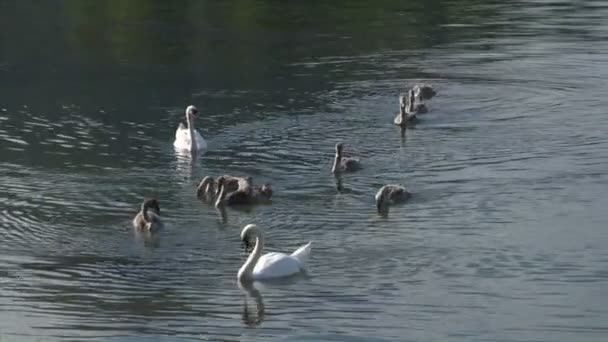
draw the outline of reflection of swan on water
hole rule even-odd
[[[305,264],[310,254],[311,248],[311,242],[299,248],[290,255],[273,252],[262,255],[264,243],[264,236],[262,231],[253,224],[249,224],[243,228],[240,239],[247,242],[252,234],[255,238],[256,242],[254,249],[238,272],[238,280],[244,282],[249,282],[257,280],[286,277],[299,273],[305,269]]]
[[[143,243],[143,245],[147,248],[156,248],[160,247],[160,234],[155,234],[149,231],[145,230],[141,231],[139,230],[135,230],[135,241],[138,241],[138,243]]]
[[[223,224],[227,223],[228,219],[226,210],[224,206],[218,206],[217,205],[216,210],[218,213],[219,220],[221,224]]]
[[[238,281],[238,285],[240,289],[244,292],[245,296],[244,300],[242,318],[244,324],[251,327],[259,326],[263,322],[265,313],[265,307],[263,302],[263,298],[259,290],[251,283],[245,283]],[[256,306],[256,310],[255,315],[251,315],[249,311],[248,302],[248,297],[252,297],[254,299]]]
[[[336,173],[334,179],[335,177],[336,184],[336,188],[338,192],[342,192],[344,190],[343,185],[343,181],[340,173]]]
[[[192,153],[205,150],[207,149],[207,143],[198,131],[194,127],[194,119],[198,111],[196,107],[191,105],[186,108],[185,114],[187,125],[180,123],[175,133],[175,137],[174,146],[176,150],[183,150],[192,152]]]
[[[188,151],[180,150],[175,149],[175,154],[176,159],[175,164],[175,171],[172,175],[175,179],[177,183],[185,183],[190,184],[191,180],[195,177],[197,172],[198,156],[197,154],[192,154]]]

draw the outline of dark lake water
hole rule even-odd
[[[65,1],[0,1],[0,341],[96,340],[112,341],[600,341],[608,339],[608,112],[608,1],[366,1],[362,2],[204,1]],[[268,250],[289,252],[313,239],[308,275],[243,290],[237,286],[236,273],[246,257],[239,238],[240,229],[251,222],[265,230]],[[251,175],[256,182],[273,182],[274,202],[248,211],[228,209],[224,220],[213,207],[197,201],[193,188],[204,175]],[[439,94],[429,102],[430,111],[402,137],[392,123],[399,93],[420,80],[434,85]],[[195,123],[209,143],[209,151],[195,160],[176,154],[171,143],[187,104],[196,104],[201,112]],[[152,237],[134,233],[130,223],[143,197],[159,197],[167,228]],[[364,169],[344,177],[341,193],[329,172],[334,144],[340,140],[363,161]],[[383,217],[375,212],[373,194],[382,184],[403,183],[413,194],[412,200]]]

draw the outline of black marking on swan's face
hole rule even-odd
[[[191,118],[194,118],[198,112],[198,109],[194,106],[192,105],[188,107],[186,113],[187,111],[187,115]]]
[[[246,235],[242,237],[241,241],[244,248],[247,253],[250,253],[253,249],[255,246],[255,241],[251,241],[249,234],[246,234]]]

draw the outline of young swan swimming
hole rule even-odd
[[[214,199],[216,194],[216,184],[214,178],[209,176],[205,176],[201,181],[197,187],[197,198],[202,200],[209,201]]]
[[[272,187],[270,183],[266,183],[262,185],[258,185],[254,186],[253,191],[253,195],[257,203],[265,203],[270,202],[271,196],[272,198],[273,192]]]
[[[217,183],[213,177],[209,176],[205,176],[201,181],[197,187],[197,198],[202,200],[209,201],[213,200],[219,192],[219,187]],[[242,187],[246,186],[248,183],[247,177],[236,177],[228,175],[223,175],[217,179],[223,178],[225,182],[225,189],[227,193],[235,191]]]
[[[431,85],[427,84],[416,84],[412,89],[414,90],[415,94],[416,97],[420,100],[428,100],[435,96],[437,93],[432,87]]]
[[[396,115],[394,119],[394,124],[404,127],[407,126],[408,122],[414,122],[417,118],[417,114],[427,113],[427,107],[423,104],[416,104],[415,101],[414,89],[409,89],[407,97],[401,94],[399,98],[400,107],[400,111]]]
[[[420,102],[420,98],[415,95],[414,95],[413,91],[410,91],[410,97],[409,95],[410,100],[409,104],[406,109],[408,115],[417,114],[423,114],[428,112],[428,109],[424,103],[417,103],[417,101]]]
[[[250,177],[239,177],[228,175],[219,176],[225,180],[225,184],[226,190],[228,192],[232,192],[245,187],[249,184],[250,180]]]
[[[217,181],[218,185],[216,207],[224,205],[245,205],[256,204],[262,202],[268,202],[273,193],[271,185],[267,183],[261,186],[252,187],[252,178],[248,177],[244,178],[239,181],[239,186],[237,190],[229,192],[226,185],[227,181],[224,176],[220,176]]]
[[[198,111],[196,107],[191,105],[186,108],[185,114],[187,125],[185,127],[183,123],[180,123],[175,133],[174,148],[181,150],[185,150],[193,152],[199,151],[207,149],[207,143],[200,133],[194,128],[194,119]]]
[[[411,196],[411,195],[403,186],[395,184],[389,184],[381,187],[375,196],[377,211],[380,213],[388,211],[388,206],[391,204],[399,203],[407,201]]]
[[[336,152],[333,165],[331,171],[334,174],[342,172],[349,172],[356,171],[361,169],[361,161],[357,158],[351,158],[343,156],[343,143],[336,143],[335,148]]]
[[[133,225],[136,229],[153,231],[162,228],[163,224],[160,215],[160,209],[158,200],[153,198],[144,200],[139,211],[133,220]]]
[[[236,278],[241,282],[251,282],[255,280],[259,280],[285,277],[299,273],[305,269],[305,264],[310,255],[312,241],[299,248],[290,255],[275,252],[262,255],[264,244],[264,236],[262,231],[253,224],[249,224],[242,229],[240,236],[242,241],[248,241],[251,236],[256,238],[255,246],[252,252],[239,270]]]
[[[407,124],[410,118],[407,113],[406,96],[400,94],[399,99],[399,103],[400,111],[395,114],[394,123],[396,125],[403,126],[407,126]],[[416,117],[414,115],[412,118]],[[408,101],[409,104],[409,98],[407,101]]]

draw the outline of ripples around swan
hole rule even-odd
[[[273,16],[230,43],[206,40],[218,27],[210,24],[193,33],[206,46],[142,35],[141,27],[156,28],[154,16],[173,14],[171,5],[156,4],[113,32],[111,37],[136,37],[137,48],[120,49],[120,39],[110,39],[113,49],[91,42],[79,48],[79,29],[56,25],[48,30],[67,30],[66,41],[37,42],[35,51],[65,44],[91,58],[89,50],[120,62],[87,62],[74,55],[50,56],[43,71],[13,48],[0,61],[0,81],[7,92],[0,109],[0,340],[238,340],[413,340],[598,341],[608,334],[604,294],[608,279],[605,222],[608,152],[606,104],[606,6],[594,1],[577,4],[528,0],[512,7],[494,3],[443,3],[432,11],[388,1],[390,11],[376,12],[365,6],[328,7],[322,12],[340,17],[327,34],[323,17],[294,4],[278,6],[262,1]],[[236,273],[246,256],[238,236],[242,227],[253,222],[265,230],[267,250],[288,252],[313,239],[308,273],[295,278],[243,288],[236,285]],[[223,216],[213,206],[197,201],[194,187],[204,175],[251,175],[256,183],[272,182],[274,203],[243,210],[227,208]],[[429,103],[430,111],[402,137],[392,123],[399,91],[420,80],[431,82],[439,92]],[[184,106],[192,101],[202,112],[195,121],[209,144],[209,152],[194,159],[176,154],[171,145]],[[134,232],[130,223],[144,197],[158,197],[167,227],[155,237]],[[388,216],[379,216],[374,209],[374,193],[385,183],[403,183],[414,196],[407,204],[392,206]],[[330,171],[335,143],[342,141],[363,162],[363,170],[342,176],[340,192]],[[219,18],[234,13],[245,26],[248,15],[220,4],[210,5]],[[81,28],[77,13],[92,9],[76,8],[57,17]],[[162,60],[175,49],[193,54],[170,63]],[[275,29],[282,16],[305,28]],[[9,28],[17,25],[2,10],[0,18]],[[414,10],[422,14],[413,25],[406,18]],[[219,24],[223,33],[241,32],[238,26],[228,29]],[[157,39],[173,48],[158,48]],[[145,58],[131,50],[146,51]]]

